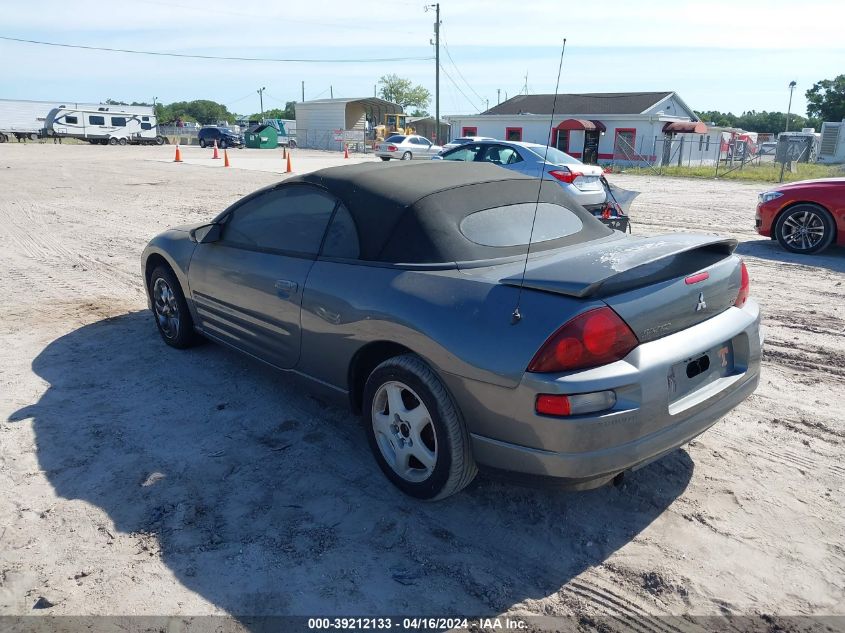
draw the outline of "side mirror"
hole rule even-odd
[[[214,223],[198,227],[192,230],[190,234],[193,240],[198,243],[212,243],[218,241],[221,236],[221,225]]]

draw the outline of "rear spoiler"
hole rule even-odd
[[[614,294],[700,271],[732,254],[737,245],[737,240],[690,234],[676,234],[649,238],[629,238],[599,243],[591,248],[572,250],[562,249],[558,254],[529,263],[522,284],[526,288],[581,298]],[[515,275],[499,280],[504,285],[520,286],[522,275]]]

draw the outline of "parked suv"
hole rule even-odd
[[[219,148],[224,149],[228,147],[242,147],[244,144],[244,138],[229,128],[221,127],[204,127],[199,131],[198,136],[200,146],[204,148],[213,145],[216,140]]]

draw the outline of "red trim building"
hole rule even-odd
[[[705,143],[705,137],[710,133],[707,125],[699,120],[692,109],[674,92],[661,92],[518,95],[480,114],[447,116],[452,128],[452,136],[481,136],[551,145],[585,162],[596,163],[647,164],[673,159],[664,149],[679,146],[681,139],[685,141],[685,155],[718,142],[715,137]]]

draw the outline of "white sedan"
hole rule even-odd
[[[416,135],[402,135],[396,134],[389,137],[383,142],[376,145],[375,154],[384,161],[390,160],[391,158],[403,160],[422,159],[428,160],[439,153],[443,148],[434,144],[424,137]]]

